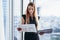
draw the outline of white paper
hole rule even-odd
[[[23,29],[20,31],[27,32],[37,32],[35,26],[35,24],[24,24],[20,25],[21,26],[19,27]]]

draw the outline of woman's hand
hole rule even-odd
[[[21,31],[23,29],[21,28],[17,28],[18,31]]]
[[[42,35],[45,33],[43,32],[38,33],[41,35]]]

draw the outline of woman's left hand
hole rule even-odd
[[[45,33],[43,32],[38,33],[41,35],[42,35]]]

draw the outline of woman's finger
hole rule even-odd
[[[18,31],[21,31],[23,29],[21,28],[17,28]]]

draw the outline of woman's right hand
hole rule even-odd
[[[23,29],[21,28],[17,28],[18,31],[21,31]]]

